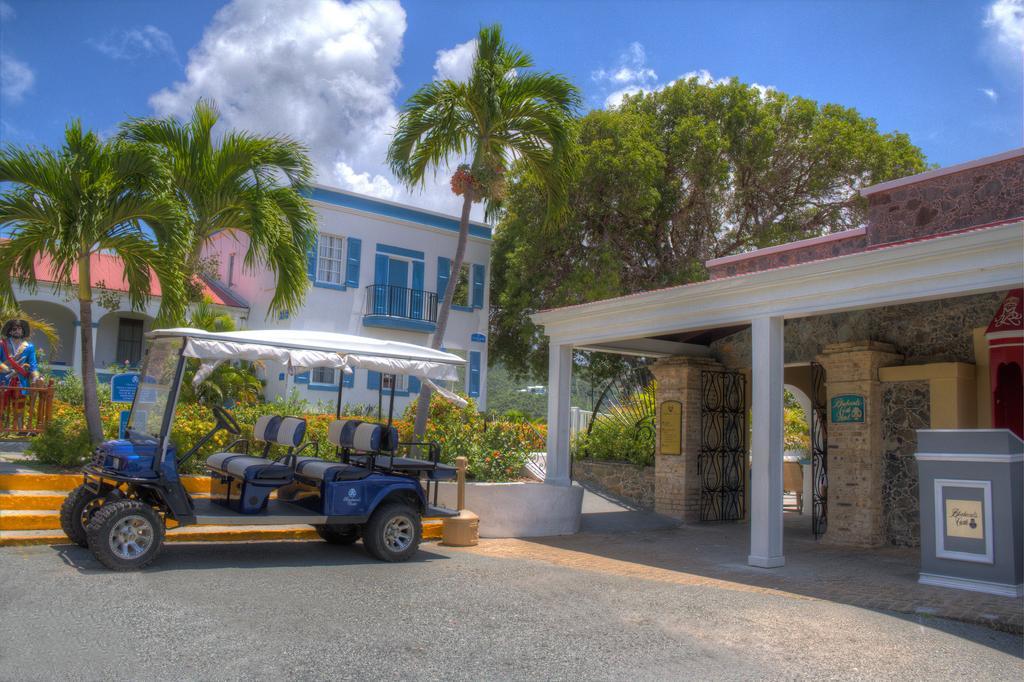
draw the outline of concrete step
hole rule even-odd
[[[0,512],[8,510],[59,510],[66,496],[69,491],[29,490],[23,490],[17,491],[7,490],[0,492]],[[209,493],[191,493],[194,499],[209,498]]]
[[[48,474],[28,472],[0,474],[0,491],[23,491],[32,490],[55,491],[68,491],[74,489],[83,482],[82,474]],[[200,493],[210,493],[210,478],[205,476],[183,476],[182,481],[185,487],[189,492]]]
[[[212,542],[233,541],[302,540],[315,540],[320,539],[314,529],[307,525],[293,526],[190,526],[183,528],[172,528],[167,533],[167,542],[189,542],[208,541]],[[0,547],[45,544],[65,544],[69,541],[59,529],[59,515],[56,515],[57,523],[56,527],[7,529],[0,533]],[[442,536],[443,521],[439,519],[423,519],[423,540],[439,540]],[[8,512],[4,512],[3,516],[7,516]]]

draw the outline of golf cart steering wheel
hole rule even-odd
[[[218,426],[227,430],[231,435],[240,435],[240,430],[239,425],[233,416],[221,406],[218,405],[211,408]]]

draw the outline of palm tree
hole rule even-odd
[[[216,139],[212,131],[220,116],[210,101],[198,100],[188,121],[183,122],[174,117],[131,119],[121,125],[121,138],[148,145],[156,149],[170,183],[169,190],[181,206],[187,236],[187,250],[183,256],[189,273],[202,271],[202,250],[215,234],[223,230],[233,230],[246,234],[249,243],[243,263],[246,268],[267,267],[275,274],[276,287],[267,315],[300,308],[309,285],[306,267],[307,251],[314,246],[317,230],[316,214],[303,195],[313,178],[313,166],[304,146],[288,138],[231,131]]]
[[[222,404],[228,399],[240,402],[254,402],[262,396],[263,384],[254,372],[255,366],[253,362],[221,363],[198,385],[194,385],[194,377],[200,365],[198,360],[190,360],[182,386],[181,399],[187,401],[196,401],[208,404]],[[230,315],[216,310],[209,296],[205,296],[194,305],[188,321],[188,327],[216,332],[229,332],[235,330],[235,321]]]
[[[14,185],[0,197],[0,226],[11,230],[9,238],[0,244],[0,270],[31,289],[36,283],[35,267],[41,256],[49,259],[57,287],[76,290],[79,307],[84,403],[89,435],[97,443],[103,436],[98,403],[92,341],[92,285],[90,267],[91,256],[102,251],[116,255],[123,265],[131,308],[142,310],[150,294],[151,272],[155,271],[162,289],[159,319],[178,320],[184,314],[185,298],[181,274],[175,260],[161,256],[156,242],[144,232],[142,222],[150,225],[158,240],[175,245],[176,206],[154,187],[153,180],[159,177],[159,167],[149,149],[120,140],[102,141],[94,132],[84,132],[78,121],[67,125],[64,144],[59,150],[7,147],[0,152],[0,181]],[[9,280],[0,289],[0,300],[13,306],[13,292]]]
[[[515,161],[540,178],[548,194],[548,218],[553,218],[564,205],[570,176],[570,127],[580,101],[578,90],[565,78],[557,74],[525,71],[534,65],[531,56],[504,41],[499,25],[480,28],[471,76],[467,82],[432,81],[413,94],[400,114],[387,159],[394,174],[409,187],[423,186],[429,173],[463,160],[452,178],[452,190],[463,197],[459,237],[449,280],[440,305],[431,347],[441,348],[454,295],[459,282],[467,242],[470,212],[474,202],[484,201],[487,214],[492,216],[500,206],[506,171]],[[415,431],[418,436],[425,432],[431,391],[425,386],[418,400]]]

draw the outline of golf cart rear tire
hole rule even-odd
[[[402,503],[390,503],[382,505],[372,514],[363,531],[363,543],[369,554],[379,560],[389,562],[400,562],[408,560],[417,552],[422,536],[421,515],[410,505]],[[403,519],[408,524],[410,536],[408,545],[398,550],[386,536],[389,526],[394,523],[401,525]]]
[[[325,541],[331,544],[340,545],[353,545],[360,537],[358,527],[353,525],[335,524],[331,525],[315,525],[314,528],[319,536]]]
[[[160,553],[165,533],[164,522],[158,513],[149,505],[136,500],[120,500],[103,505],[93,516],[86,528],[90,549],[99,562],[111,570],[120,571],[139,570],[150,564]],[[136,556],[128,557],[118,554],[112,545],[111,536],[120,525],[129,520],[141,521],[143,527],[148,526],[149,541],[142,552]]]
[[[69,539],[80,547],[88,548],[86,525],[83,521],[83,517],[91,518],[102,502],[101,497],[83,484],[74,489],[67,495],[62,503],[60,511],[60,521],[62,530]],[[91,509],[89,505],[94,505],[97,509]]]

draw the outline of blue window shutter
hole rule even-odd
[[[480,393],[481,354],[479,351],[470,351],[469,356],[470,363],[469,370],[469,389],[468,393],[470,397],[479,397]]]
[[[310,381],[310,372],[305,372],[300,374],[295,375],[294,379],[294,383],[299,384],[308,384]]]
[[[359,287],[361,250],[361,239],[349,237],[347,241],[347,248],[346,278],[345,285],[351,287]]]
[[[417,377],[413,376],[409,376],[407,381],[408,389],[409,394],[419,393],[420,389],[421,382]]]
[[[437,296],[439,305],[443,302],[445,293],[450,275],[451,263],[450,259],[443,257],[438,257],[437,292]]]
[[[388,277],[389,257],[385,254],[375,254],[375,263],[374,284],[372,300],[373,302],[373,313],[377,315],[384,315],[387,311],[388,291],[387,287],[388,281]]]
[[[311,249],[307,254],[307,272],[310,280],[315,282],[317,265],[318,249],[318,235],[314,237]]]
[[[424,261],[412,261],[412,290],[410,300],[410,314],[412,319],[423,319],[424,296],[423,292],[424,282]]]
[[[473,264],[472,269],[472,308],[483,308],[485,285],[485,267],[481,264]]]
[[[381,373],[374,371],[369,371],[367,381],[367,388],[373,390],[379,390],[381,385]]]
[[[356,369],[351,374],[347,374],[343,375],[343,387],[348,388],[354,388],[355,384],[355,375]]]

